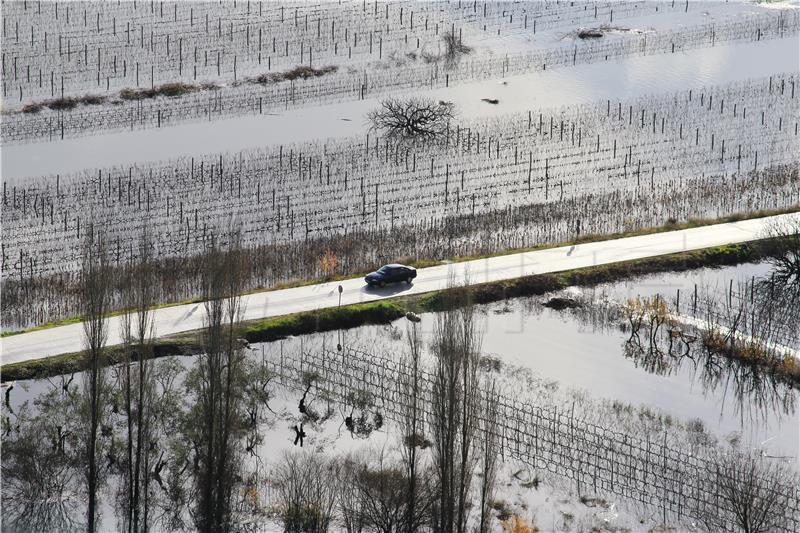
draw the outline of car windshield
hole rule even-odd
[[[383,266],[377,271],[380,273],[386,274],[387,273],[391,270],[390,269],[388,266]]]

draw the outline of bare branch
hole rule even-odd
[[[417,97],[407,99],[389,98],[383,100],[380,107],[368,113],[368,119],[373,129],[377,130],[384,135],[397,141],[420,140],[439,142],[443,141],[449,136],[450,122],[454,119],[456,114],[452,103]]]

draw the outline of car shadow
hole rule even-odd
[[[388,284],[384,287],[365,285],[361,288],[361,291],[368,294],[386,296],[392,296],[410,290],[414,285],[414,283],[408,284],[404,282],[394,283]]]

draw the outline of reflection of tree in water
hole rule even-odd
[[[773,413],[791,415],[795,413],[797,397],[796,391],[790,380],[755,364],[732,359],[701,342],[691,334],[670,327],[653,335],[638,335],[634,333],[623,343],[623,354],[649,373],[660,375],[674,375],[687,365],[707,393],[719,390],[725,391],[726,403],[731,402],[741,419],[764,420]]]
[[[85,528],[84,487],[81,466],[84,462],[82,436],[75,422],[79,401],[76,391],[55,383],[52,388],[38,396],[34,410],[26,403],[15,412],[9,409],[3,414],[2,487],[3,517],[5,528],[24,531],[69,531]]]
[[[623,345],[623,354],[647,372],[665,376],[676,374],[687,365],[707,393],[722,390],[727,404],[731,402],[741,419],[766,419],[772,412],[791,416],[796,410],[798,376],[797,365],[785,357],[782,346],[791,345],[797,348],[800,339],[800,275],[798,254],[791,252],[772,261],[773,271],[761,278],[752,278],[736,285],[732,283],[724,289],[707,287],[702,288],[703,297],[686,298],[667,303],[663,296],[633,298],[622,304],[592,295],[579,298],[577,306],[569,310],[570,314],[594,331],[623,331],[629,334]],[[674,314],[679,300],[681,315],[689,315],[721,327],[718,331],[699,330],[678,321]],[[749,339],[735,337],[740,334],[749,335]],[[800,244],[795,231],[793,238]]]
[[[634,298],[621,305],[603,298],[586,297],[579,299],[579,305],[569,310],[571,315],[594,331],[624,331],[628,335],[622,346],[624,356],[649,373],[665,376],[677,375],[683,368],[689,368],[706,393],[725,391],[725,404],[731,403],[741,419],[762,420],[774,413],[789,415],[795,414],[797,398],[796,384],[791,377],[776,371],[768,361],[751,362],[745,359],[731,358],[724,344],[703,343],[703,332],[693,330],[677,322],[670,313],[669,305],[662,297]],[[738,311],[720,314],[732,317],[740,323],[755,323],[755,331],[767,337],[777,331],[785,331],[780,325],[800,322],[800,284],[794,284],[794,278],[771,275],[748,282],[746,304],[754,311],[750,314]]]
[[[752,282],[760,320],[769,324],[776,323],[784,335],[784,342],[800,344],[800,291],[800,277],[796,274],[787,272],[778,265],[770,275]]]
[[[81,381],[78,374],[69,386],[69,378],[54,380],[49,388],[13,411],[4,408],[2,424],[2,495],[4,528],[22,531],[72,531],[86,529],[85,467],[85,426],[78,415],[82,403],[77,384]],[[198,391],[190,376],[198,370],[186,370],[178,358],[164,358],[153,362],[155,402],[147,414],[151,437],[147,445],[153,458],[147,473],[151,480],[146,498],[148,527],[153,530],[185,530],[193,528],[193,506],[202,487],[201,436],[209,421],[195,408],[194,400]],[[263,443],[261,432],[267,420],[272,375],[261,361],[248,357],[241,367],[235,420],[232,425],[227,452],[235,474],[229,480],[231,529],[244,520],[252,520],[260,499],[257,491],[264,477],[258,446]],[[103,454],[98,460],[108,472],[110,493],[117,495],[127,489],[124,439],[127,425],[123,410],[112,398],[107,426],[100,438]],[[127,527],[124,508],[108,498],[117,515],[109,518],[116,529],[123,530]]]

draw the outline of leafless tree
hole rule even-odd
[[[361,461],[355,459],[348,456],[342,459],[340,463],[340,483],[336,506],[342,526],[347,533],[362,533],[366,528],[366,514],[364,511],[364,503],[362,499],[358,485],[354,481],[362,468]]]
[[[407,490],[407,481],[402,469],[386,460],[385,454],[382,450],[372,464],[367,460],[361,461],[354,477],[348,480],[355,484],[359,495],[361,512],[364,518],[364,524],[369,531],[375,531],[381,533],[392,533],[406,531],[404,522],[409,517],[408,510],[409,502]]]
[[[149,444],[151,437],[151,410],[153,398],[153,379],[150,372],[150,363],[154,333],[153,308],[156,303],[155,286],[152,281],[154,271],[151,253],[152,244],[146,227],[140,238],[138,257],[130,262],[123,271],[124,276],[122,291],[123,307],[121,336],[123,340],[127,361],[121,372],[123,403],[123,410],[126,420],[126,459],[122,473],[127,482],[121,492],[122,506],[125,510],[125,522],[128,531],[148,530],[150,466],[155,451]],[[130,372],[135,363],[136,372],[133,377]]]
[[[416,531],[421,525],[418,516],[424,514],[424,508],[428,506],[430,502],[418,502],[418,498],[421,488],[419,477],[420,463],[419,451],[426,446],[424,426],[422,415],[424,398],[420,398],[421,346],[417,324],[411,321],[408,330],[409,351],[405,354],[401,364],[404,370],[402,374],[404,381],[400,385],[402,390],[409,395],[408,401],[404,402],[401,426],[404,440],[401,447],[407,483],[407,515],[405,519],[406,530],[410,533]]]
[[[776,239],[780,239],[781,245],[786,251],[782,254],[777,254],[769,259],[775,267],[776,275],[782,277],[784,282],[800,285],[800,215],[794,214],[776,223],[772,224],[768,231],[768,236]]]
[[[150,362],[149,375],[152,381],[154,395],[149,406],[147,422],[148,430],[151,435],[150,462],[151,466],[147,474],[150,487],[147,497],[147,527],[153,530],[187,530],[192,528],[189,523],[191,506],[197,495],[192,490],[196,472],[192,467],[200,457],[192,457],[194,438],[199,432],[200,421],[192,398],[187,396],[187,384],[192,389],[191,370],[186,381],[180,378],[186,375],[183,363],[173,358],[154,359]]]
[[[75,416],[81,398],[73,390],[65,391],[62,384],[54,384],[52,388],[36,398],[36,412],[32,412],[28,405],[22,405],[13,416],[13,422],[4,420],[2,444],[2,497],[4,529],[19,531],[73,531],[83,528],[80,512],[83,482],[81,468],[85,458],[84,439],[80,425]]]
[[[225,250],[213,241],[207,256],[207,263],[203,273],[203,288],[206,314],[204,332],[204,354],[200,356],[193,381],[199,391],[195,411],[200,426],[194,439],[197,450],[199,470],[197,478],[198,494],[195,521],[200,531],[222,531],[232,528],[231,500],[238,467],[237,451],[233,444],[242,433],[242,419],[244,384],[244,347],[237,337],[237,332],[242,310],[241,301],[243,270],[242,255],[238,239],[234,239]]]
[[[86,348],[86,365],[84,393],[86,405],[85,409],[87,426],[86,459],[86,471],[88,498],[87,519],[87,529],[91,533],[96,530],[97,494],[101,479],[97,457],[98,441],[98,434],[104,419],[104,405],[107,394],[107,386],[103,370],[104,360],[104,349],[107,339],[107,315],[110,309],[111,297],[111,277],[106,251],[105,234],[90,226],[83,248],[80,295]]]
[[[381,533],[400,533],[420,530],[425,525],[430,523],[430,503],[435,495],[430,482],[430,472],[426,470],[417,472],[416,487],[413,497],[409,492],[409,485],[406,471],[407,467],[405,459],[397,460],[382,450],[377,452],[370,450],[359,452],[359,456],[348,456],[340,462],[339,510],[344,525],[348,532],[374,531]]]
[[[325,533],[332,523],[339,490],[339,475],[340,467],[337,461],[304,450],[303,452],[285,453],[271,473],[271,480],[276,490],[277,510],[278,516],[283,524],[284,531],[288,533]]]
[[[413,141],[417,140],[436,143],[444,141],[449,134],[450,123],[456,116],[454,105],[450,102],[436,101],[428,98],[420,97],[408,98],[387,98],[381,101],[380,107],[368,113],[368,119],[373,129],[398,142]]]
[[[785,499],[800,480],[789,464],[764,457],[757,451],[731,451],[716,455],[708,480],[719,494],[723,504],[704,517],[705,525],[712,531],[730,530],[733,526],[746,533],[760,533],[774,530],[779,525],[787,522]]]
[[[465,531],[469,512],[469,493],[476,462],[473,440],[476,431],[478,400],[476,393],[478,386],[478,369],[480,353],[480,337],[474,319],[474,311],[468,289],[452,288],[448,293],[448,309],[438,315],[432,346],[436,361],[433,394],[433,412],[434,460],[437,473],[439,494],[436,512],[437,519],[434,529],[441,532]]]
[[[771,323],[775,309],[780,309],[784,320],[790,323],[795,323],[800,320],[800,215],[794,213],[792,217],[775,224],[769,229],[769,236],[779,240],[778,246],[783,249],[783,253],[771,254],[768,260],[773,264],[773,276],[761,283],[759,287],[763,302],[762,308],[766,311],[767,317],[766,322]]]
[[[492,529],[491,505],[494,499],[497,470],[497,465],[499,446],[497,435],[498,401],[498,393],[495,379],[488,379],[482,388],[480,426],[482,437],[480,444],[480,459],[482,474],[480,492],[480,510],[479,533],[489,533]]]

